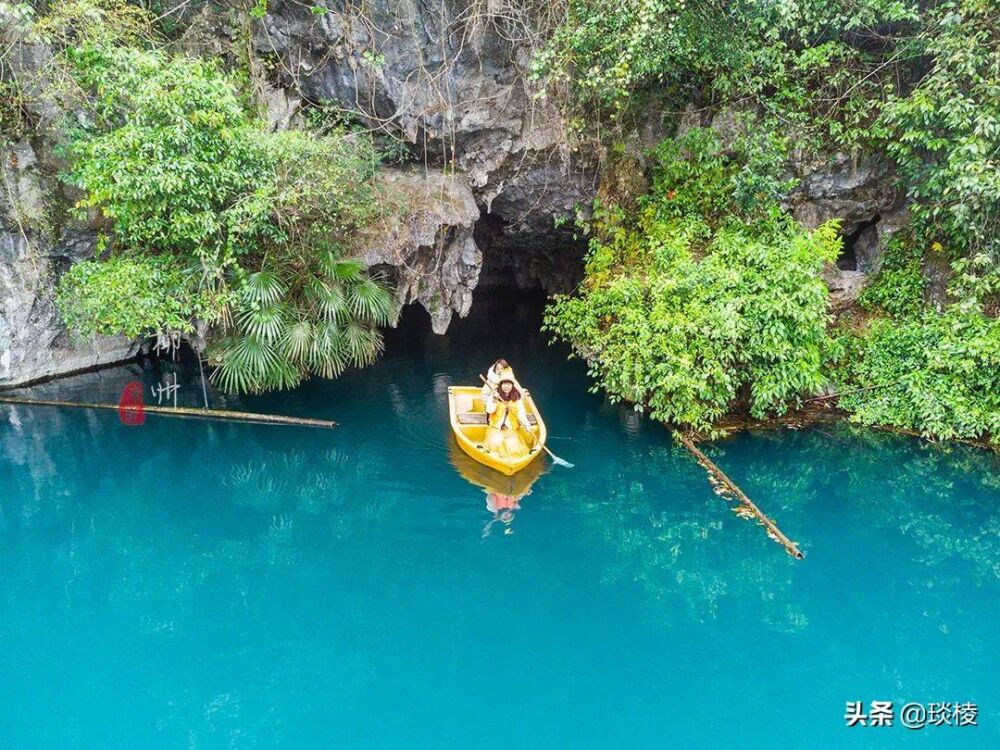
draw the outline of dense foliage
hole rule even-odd
[[[862,291],[859,300],[862,307],[867,310],[881,310],[892,315],[905,317],[919,313],[923,309],[926,280],[922,265],[923,254],[920,247],[906,234],[899,234],[892,238],[883,257],[881,266]]]
[[[57,302],[64,319],[70,328],[86,335],[110,335],[123,334],[131,338],[163,331],[192,332],[194,317],[209,320],[216,319],[225,301],[223,297],[198,284],[197,274],[181,267],[169,256],[136,256],[116,256],[103,261],[84,261],[75,264],[61,277]]]
[[[889,134],[884,145],[895,160],[911,199],[916,238],[928,244],[938,242],[955,255],[986,255],[1000,266],[1000,17],[995,0],[962,0],[941,3],[927,12],[927,21],[919,37],[924,56],[933,62],[928,72],[908,96],[893,96],[883,114]]]
[[[864,424],[894,426],[941,438],[990,439],[1000,447],[1000,320],[988,318],[979,311],[953,308],[941,314],[929,311],[920,316],[905,320],[883,318],[873,321],[865,334],[851,338],[844,358],[848,388],[840,404],[851,411],[854,419]]]
[[[734,401],[745,395],[752,414],[782,413],[790,401],[823,386],[822,362],[827,340],[827,290],[819,275],[824,263],[834,260],[841,246],[835,225],[827,225],[810,234],[779,214],[772,192],[781,183],[772,175],[748,169],[759,144],[746,142],[737,155],[725,153],[711,131],[696,130],[677,141],[668,141],[656,151],[652,187],[633,216],[617,208],[598,210],[586,266],[586,279],[578,295],[557,298],[548,312],[545,325],[572,344],[587,359],[598,382],[613,396],[648,408],[655,418],[705,429],[729,411]]]
[[[69,37],[61,56],[90,103],[85,126],[74,129],[68,148],[68,180],[85,192],[77,208],[98,211],[108,224],[100,248],[108,257],[78,266],[60,283],[59,304],[68,323],[85,333],[147,334],[191,330],[195,317],[210,325],[210,356],[218,366],[214,378],[226,390],[253,391],[292,386],[312,372],[332,377],[348,366],[369,364],[382,348],[378,327],[389,323],[393,313],[390,296],[384,286],[347,257],[359,230],[381,210],[382,202],[373,179],[379,163],[368,138],[334,129],[320,134],[301,131],[270,133],[243,100],[235,80],[211,62],[168,53],[154,45],[134,46],[102,33]],[[100,15],[101,4],[88,7]]]
[[[568,115],[580,133],[592,132],[596,116],[603,137],[617,137],[658,111],[667,119],[692,106],[710,114],[726,109],[744,114],[763,144],[744,171],[758,180],[744,195],[780,197],[783,187],[770,176],[787,147],[820,154],[833,150],[880,150],[893,159],[914,220],[887,248],[884,264],[862,296],[861,308],[874,322],[845,324],[838,335],[847,353],[826,370],[797,382],[784,371],[772,392],[780,402],[802,387],[813,387],[826,376],[852,395],[841,402],[858,420],[918,430],[930,436],[995,436],[998,413],[988,344],[995,344],[994,318],[1000,307],[1000,161],[1000,18],[993,0],[949,0],[930,4],[909,0],[816,0],[718,3],[711,0],[630,0],[615,5],[590,0],[569,0],[566,19],[535,62],[535,75],[568,92]],[[676,220],[664,223],[650,206],[664,203],[663,177],[669,170],[689,170],[690,191],[674,190],[669,205],[689,204],[686,222],[727,210],[734,216],[746,208],[733,185],[719,205],[709,185],[720,183],[719,161],[695,156],[669,165],[657,158],[652,192],[633,210],[626,201],[601,207],[584,283],[578,297],[556,301],[549,324],[590,358],[600,382],[616,396],[653,405],[656,415],[696,425],[720,417],[735,390],[701,368],[714,360],[740,383],[757,380],[762,374],[735,352],[751,353],[745,341],[730,339],[729,358],[706,358],[704,342],[718,343],[726,322],[744,324],[743,315],[710,315],[683,295],[653,306],[647,295],[664,295],[663,280],[688,279],[684,266],[664,265],[661,246],[694,248],[687,266],[698,268],[694,289],[711,300],[718,293],[709,272],[725,259],[738,283],[726,293],[734,293],[752,272],[741,256],[718,254],[718,244],[775,249],[790,248],[789,236],[805,237],[785,221],[785,232],[755,233],[747,228],[718,225],[706,236]],[[795,295],[795,283],[783,283],[784,262],[764,272],[772,287],[753,291],[787,301]],[[666,380],[673,351],[691,352],[693,365],[677,380]],[[926,269],[951,267],[946,299],[931,288]],[[665,382],[682,389],[685,380],[694,395],[678,400]],[[775,402],[752,397],[748,401],[756,414]]]
[[[919,55],[916,32],[919,15],[916,0],[809,0],[805,2],[760,2],[753,0],[720,3],[713,0],[626,0],[620,4],[591,0],[569,0],[566,22],[557,30],[550,45],[536,58],[534,71],[541,78],[567,82],[581,113],[601,113],[616,121],[654,101],[673,111],[692,104],[713,107],[733,105],[760,111],[773,124],[796,130],[809,142],[820,140],[846,145],[870,142],[877,135],[880,107],[898,84],[906,82],[911,71],[905,66]]]
[[[569,0],[567,18],[535,63],[536,76],[569,84],[578,113],[591,119],[595,112],[620,120],[627,115],[646,116],[646,104],[655,103],[668,113],[693,104],[711,110],[734,107],[755,112],[764,128],[796,134],[797,148],[873,148],[886,151],[895,159],[912,202],[916,240],[927,246],[936,241],[956,255],[989,252],[995,264],[1000,258],[995,246],[1000,205],[1000,22],[994,0],[953,0],[925,5],[914,0],[808,0],[800,2],[759,2],[747,0],[722,4],[709,0],[628,0],[620,5],[589,0]]]

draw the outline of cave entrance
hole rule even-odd
[[[866,254],[873,243],[877,241],[877,225],[881,218],[880,214],[877,214],[870,219],[859,223],[852,232],[843,235],[843,250],[836,263],[838,269],[846,271],[855,271],[862,270],[858,265],[864,265]]]
[[[474,228],[474,238],[483,255],[483,263],[478,282],[473,294],[475,298],[510,291],[544,296],[572,292],[583,278],[586,242],[573,234],[571,230],[557,228],[551,224],[546,228],[537,227],[513,228],[500,217],[483,211]]]

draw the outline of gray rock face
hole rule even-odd
[[[868,274],[875,273],[880,269],[887,245],[893,235],[908,225],[910,220],[909,211],[904,205],[879,214],[878,219],[874,224],[864,229],[854,242],[854,249],[858,271]]]
[[[122,338],[101,338],[84,341],[71,338],[53,302],[58,276],[73,263],[92,254],[97,235],[86,226],[72,221],[65,215],[70,199],[55,176],[60,166],[53,155],[54,140],[60,136],[55,126],[72,107],[66,88],[52,85],[53,66],[51,49],[27,36],[21,19],[0,9],[0,42],[5,47],[5,75],[18,84],[23,98],[21,103],[34,131],[32,140],[0,133],[0,386],[14,385],[45,377],[120,361],[135,355],[138,346]]]
[[[892,235],[907,224],[909,218],[890,163],[883,158],[871,156],[855,159],[837,153],[826,162],[800,158],[793,160],[793,169],[800,182],[786,201],[786,206],[806,227],[815,227],[831,219],[840,219],[842,235],[853,238],[856,270],[867,274],[878,270],[887,244]]]
[[[52,244],[37,227],[46,221],[45,192],[34,152],[26,140],[0,150],[0,255],[0,385],[14,385],[49,376],[124,360],[136,354],[137,345],[121,337],[76,341],[68,334],[53,301],[58,274],[72,263],[91,255],[96,236],[84,226],[62,230],[57,241]]]
[[[793,215],[807,227],[815,227],[831,219],[841,219],[841,232],[851,235],[860,224],[895,208],[899,202],[894,175],[889,164],[884,159],[872,158],[853,160],[844,154],[836,154],[828,162],[806,161],[793,161],[793,170],[801,180],[786,202]]]
[[[822,277],[830,292],[830,302],[833,310],[838,311],[848,308],[856,302],[867,283],[868,279],[867,275],[859,271],[843,270],[831,264],[823,269]]]
[[[335,103],[373,127],[399,136],[433,166],[445,166],[463,173],[479,204],[508,223],[515,234],[536,221],[551,224],[553,216],[566,214],[576,202],[592,198],[593,163],[570,155],[559,110],[553,102],[533,96],[526,74],[531,55],[527,47],[510,42],[504,28],[508,15],[502,7],[473,0],[446,0],[435,4],[413,0],[373,0],[363,6],[333,7],[319,16],[304,3],[276,0],[261,23],[255,25],[254,46],[259,55],[278,57],[281,85],[299,91],[307,101]],[[531,191],[531,201],[514,194]]]
[[[398,305],[419,302],[430,314],[433,330],[441,335],[446,331],[454,313],[464,316],[469,311],[482,264],[482,255],[473,238],[474,225],[481,214],[467,181],[462,175],[447,175],[438,170],[415,170],[387,170],[381,177],[382,186],[390,199],[402,207],[400,212],[387,217],[382,225],[371,228],[361,258],[369,268],[386,270],[393,279]]]

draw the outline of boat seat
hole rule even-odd
[[[460,412],[457,416],[459,424],[464,425],[485,425],[488,423],[487,414],[484,412]],[[537,425],[537,417],[533,414],[528,414],[528,421],[531,426]]]

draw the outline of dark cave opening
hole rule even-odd
[[[474,294],[481,296],[509,290],[548,295],[572,292],[583,278],[586,241],[568,229],[553,227],[549,230],[525,229],[513,227],[501,217],[484,210],[474,228],[474,238],[483,255],[483,264]]]
[[[838,269],[846,271],[854,271],[863,270],[859,266],[864,265],[864,256],[867,252],[873,239],[877,239],[877,225],[881,218],[880,214],[875,214],[871,219],[858,223],[852,232],[843,234],[843,250],[836,263]],[[859,257],[862,261],[859,265]]]

